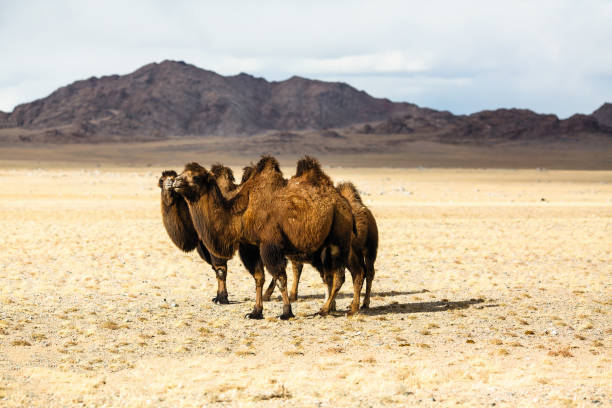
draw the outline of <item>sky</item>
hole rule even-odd
[[[59,87],[93,76],[129,73],[148,63],[169,59],[181,60],[226,76],[245,72],[275,82],[296,75],[320,80],[345,82],[372,95],[460,114],[467,114],[486,109],[525,108],[541,113],[554,113],[563,118],[576,113],[590,113],[607,101],[612,103],[612,0],[464,1],[289,1],[125,1],[66,1],[0,0],[0,110],[10,113],[16,105],[44,97]]]

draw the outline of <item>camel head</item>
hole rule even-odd
[[[158,187],[162,189],[163,190],[171,190],[174,179],[177,175],[177,173],[173,170],[166,170],[162,172],[162,176],[159,178],[158,183]]]
[[[235,181],[234,175],[232,170],[228,167],[224,166],[219,163],[217,163],[212,165],[210,171],[214,176],[217,180],[223,178],[229,182],[234,183]]]
[[[194,162],[186,165],[184,171],[179,175],[175,177],[172,186],[173,191],[177,192],[190,201],[196,201],[199,197],[208,192],[211,187],[214,180],[212,173],[208,172],[205,168]]]

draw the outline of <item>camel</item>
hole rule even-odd
[[[235,184],[235,180],[233,172],[230,167],[223,166],[221,163],[216,163],[211,166],[211,172],[214,176],[220,188],[223,195],[227,198],[231,198],[238,192],[239,185]]]
[[[289,296],[290,301],[292,302],[297,300],[297,295],[299,280],[301,273],[303,269],[303,264],[299,262],[291,261],[292,268],[293,274],[292,287]],[[262,297],[263,301],[269,301],[274,290],[276,286],[276,281],[272,278],[268,287]],[[241,185],[245,182],[250,178],[253,173],[254,165],[252,164],[243,168],[243,173],[241,181]],[[331,310],[335,310],[335,304],[332,304]],[[210,170],[214,173],[213,169]],[[287,181],[285,179],[285,184]]]
[[[336,187],[340,194],[349,202],[355,219],[357,233],[353,236],[350,256],[349,267],[354,281],[356,272],[351,269],[354,264],[361,263],[365,268],[366,287],[362,309],[368,309],[370,304],[371,287],[375,274],[374,264],[377,256],[378,242],[378,230],[376,221],[371,211],[363,203],[356,187],[350,182],[342,182]]]
[[[355,292],[349,315],[355,313],[359,307],[359,296],[365,274],[366,288],[362,309],[369,309],[372,282],[375,274],[374,265],[377,256],[378,238],[378,231],[376,222],[372,213],[363,203],[355,186],[349,182],[342,182],[335,189],[349,202],[355,221],[356,230],[353,236],[348,268],[351,273]],[[297,292],[303,264],[296,262],[292,262],[293,275],[292,288],[290,295],[291,302],[297,300]],[[331,180],[314,174],[309,174],[309,182],[322,182],[326,187],[330,187]],[[275,282],[272,281],[264,296],[269,299],[274,289]]]
[[[184,197],[187,203],[195,229],[206,247],[214,256],[223,257],[238,244],[241,261],[254,278],[256,287],[256,299],[253,311],[245,316],[252,319],[263,319],[262,289],[265,281],[264,266],[277,282],[283,299],[283,312],[280,318],[284,320],[294,317],[287,292],[286,258],[303,263],[309,263],[315,267],[329,284],[329,296],[319,312],[323,315],[328,314],[332,303],[344,280],[344,268],[348,262],[353,224],[353,219],[349,204],[336,192],[308,183],[300,184],[299,180],[288,183],[283,177],[277,159],[265,155],[256,165],[251,176],[242,184],[239,192],[229,200],[224,197],[213,175],[197,163],[187,163],[183,172],[174,179],[172,189]]]
[[[159,180],[158,185],[161,189],[161,207],[163,224],[168,234],[177,247],[185,252],[189,252],[195,249],[203,260],[212,266],[216,276],[218,285],[217,294],[212,300],[216,303],[223,304],[229,304],[226,281],[227,271],[227,259],[216,257],[210,253],[199,238],[191,220],[187,204],[183,197],[170,189],[177,174],[174,170],[165,170]],[[227,198],[233,196],[238,189],[238,185],[234,184],[234,176],[231,169],[220,164],[215,164],[210,168]]]

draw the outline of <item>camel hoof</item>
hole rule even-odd
[[[283,306],[283,312],[281,316],[280,317],[281,320],[287,320],[295,317],[292,312],[290,304]]]
[[[324,317],[329,315],[329,312],[328,312],[321,310],[317,312],[314,314],[320,316]]]
[[[358,313],[358,310],[354,310],[350,309],[351,310],[347,311],[347,317],[349,317],[354,315]]]
[[[211,300],[216,304],[229,304],[229,301],[227,297],[216,296]]]
[[[361,310],[365,310],[369,309],[369,304],[364,304],[361,306]]]
[[[250,313],[245,315],[245,318],[252,319],[260,320],[263,319],[263,315],[262,311],[254,311]]]
[[[280,317],[279,316],[280,320],[288,320],[292,318],[295,318],[294,314],[291,312],[287,313],[283,313]]]

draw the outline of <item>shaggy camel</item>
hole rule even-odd
[[[303,267],[303,264],[299,262],[291,261],[292,268],[293,274],[292,287],[289,296],[290,301],[294,301],[297,300],[297,293],[299,281]],[[274,290],[276,285],[275,279],[271,279],[270,283],[268,287],[262,297],[263,301],[269,301]],[[248,180],[253,173],[254,165],[252,164],[243,168],[243,173],[241,183],[242,184]],[[335,304],[332,304],[332,310],[335,310]],[[214,173],[213,169],[210,171]],[[285,180],[286,185],[287,180]]]
[[[372,283],[375,275],[374,264],[377,256],[378,242],[378,230],[376,221],[372,213],[367,206],[364,205],[356,187],[351,182],[343,182],[338,185],[337,189],[342,196],[349,202],[355,219],[357,233],[353,236],[349,263],[349,267],[354,281],[356,272],[352,270],[352,266],[358,263],[364,266],[365,270],[366,287],[362,309],[369,309]]]
[[[276,159],[268,156],[261,159],[255,167],[251,176],[232,199],[226,200],[212,174],[196,163],[187,164],[182,173],[174,179],[173,189],[186,199],[195,229],[209,251],[216,256],[223,257],[229,249],[239,245],[239,252],[243,263],[254,278],[256,286],[256,300],[253,311],[247,317],[255,319],[263,318],[262,288],[265,280],[264,265],[277,282],[283,299],[283,312],[280,319],[289,319],[293,316],[286,286],[286,259],[312,264],[331,285],[330,294],[319,313],[327,314],[334,299],[344,280],[343,268],[347,265],[350,248],[353,220],[349,205],[338,194],[311,184],[298,182],[286,183],[283,177]]]
[[[362,268],[365,272],[366,287],[362,309],[369,309],[372,283],[375,273],[374,264],[377,256],[378,240],[378,231],[376,222],[374,217],[370,210],[364,205],[356,188],[351,182],[342,182],[336,188],[338,191],[349,203],[355,219],[356,229],[357,230],[352,239],[351,252],[349,256],[349,267],[354,285],[357,279],[363,280],[359,275]],[[290,300],[293,301],[297,300],[297,296],[299,281],[303,267],[303,264],[296,262],[292,262],[293,275],[292,288],[290,292]],[[264,300],[271,297],[276,283],[272,281],[264,296]],[[355,309],[351,309],[350,313],[354,313]]]
[[[161,189],[161,207],[163,224],[168,234],[177,247],[185,252],[189,252],[195,249],[203,260],[212,266],[216,276],[218,285],[217,296],[212,299],[214,303],[229,304],[226,282],[227,270],[227,259],[215,257],[208,251],[199,238],[193,225],[187,204],[182,196],[171,190],[172,182],[177,175],[176,171],[168,170],[163,172],[158,184]],[[239,188],[234,182],[233,173],[231,169],[220,164],[214,164],[211,169],[225,196],[231,198]]]

